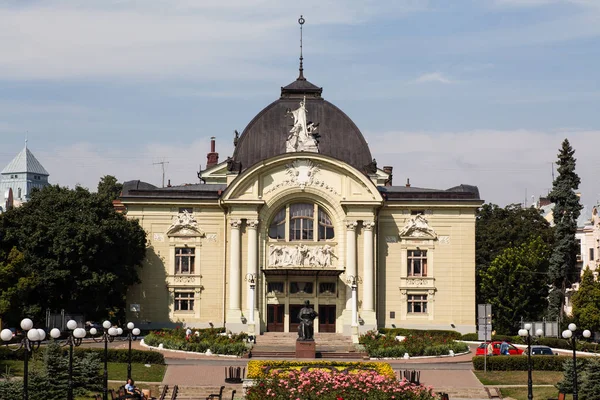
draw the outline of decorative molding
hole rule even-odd
[[[337,258],[331,245],[317,246],[307,246],[301,243],[300,245],[292,246],[270,245],[269,250],[268,267],[275,267],[302,266],[310,266],[329,267],[332,263],[332,258]]]
[[[246,223],[248,228],[253,229],[257,229],[259,224],[259,220],[247,220],[247,222]]]
[[[302,190],[309,186],[326,190],[340,197],[340,195],[334,187],[322,180],[318,179],[318,174],[320,171],[320,165],[314,163],[310,160],[306,159],[297,159],[286,165],[286,173],[290,178],[283,180],[278,183],[273,185],[264,192],[265,195],[286,186],[298,187]]]
[[[398,241],[398,237],[396,236],[385,236],[385,239],[386,243],[397,243]]]
[[[349,230],[355,230],[358,224],[357,221],[347,221],[349,220],[345,221],[346,229]]]
[[[373,229],[375,226],[375,222],[373,221],[363,221],[362,224],[364,229],[369,230],[373,230]]]
[[[439,243],[445,245],[451,244],[450,243],[450,237],[448,236],[439,236],[438,239]]]
[[[156,242],[163,242],[165,241],[164,234],[162,233],[155,233],[157,232],[153,233],[153,241]]]
[[[402,237],[427,238],[436,238],[437,236],[436,232],[430,227],[426,218],[422,214],[418,214],[411,218],[410,218],[402,230],[400,230],[399,235]]]
[[[229,222],[231,228],[234,229],[240,229],[242,223],[241,219],[230,219]]]
[[[402,277],[400,281],[400,290],[408,289],[435,290],[435,279],[432,277]]]
[[[424,211],[425,215],[433,215],[433,210],[431,209],[427,209]]]
[[[198,224],[195,218],[192,213],[191,213],[186,210],[182,211],[173,217],[171,225],[168,229],[166,233],[170,236],[204,236],[204,233],[199,229]]]
[[[196,277],[194,276],[175,276],[173,279],[173,283],[178,284],[192,284],[196,282]]]
[[[294,110],[288,110],[287,113],[293,117],[294,123],[292,128],[289,132],[286,144],[286,153],[303,151],[319,153],[316,138],[318,138],[318,123],[309,122],[307,118],[306,100],[305,96],[300,103],[298,109]]]
[[[205,236],[207,241],[210,242],[217,242],[217,234],[215,233],[207,233]]]
[[[429,281],[426,279],[412,278],[414,279],[407,279],[406,284],[407,286],[416,287],[420,287],[427,286],[429,285]]]

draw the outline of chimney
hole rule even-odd
[[[206,167],[207,169],[213,166],[218,164],[218,162],[219,154],[215,152],[215,137],[211,137],[211,146],[210,151],[207,155],[207,163]]]
[[[385,182],[384,186],[393,186],[392,180],[393,178],[393,173],[392,175],[393,167],[391,166],[384,166],[383,169],[384,173],[388,174],[388,177],[386,181]]]
[[[406,186],[407,187],[411,187],[410,181],[408,177],[407,180],[405,187]]]

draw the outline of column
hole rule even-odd
[[[350,277],[357,277],[356,258],[356,233],[357,221],[346,221],[347,234],[346,237],[346,269],[345,274],[347,279]],[[346,309],[348,310],[352,308],[352,290],[351,285],[349,282],[346,291]]]
[[[256,297],[255,290],[258,279],[258,230],[259,220],[247,220],[246,223],[248,238],[248,261],[247,266],[249,287],[247,295],[248,303],[248,315],[249,329],[250,333],[254,333],[255,317],[255,306],[256,302],[255,295]]]
[[[363,287],[362,285],[363,293],[363,298],[362,309],[365,311],[374,311],[374,251],[373,230],[375,225],[374,221],[363,221],[364,251],[364,256]]]
[[[240,232],[241,220],[233,219],[235,220],[230,220],[230,263],[229,286],[229,310],[241,310],[241,303],[240,299],[241,287],[241,241]],[[235,321],[227,321],[231,323]]]

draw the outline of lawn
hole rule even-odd
[[[482,384],[487,385],[527,385],[527,371],[490,371],[486,372],[482,371],[473,371]],[[557,371],[532,371],[532,380],[534,385],[554,385],[563,379],[563,372]]]
[[[557,388],[543,387],[533,387],[533,400],[546,400],[552,398],[557,398],[558,392]],[[509,397],[513,399],[520,400],[527,400],[527,387],[520,387],[518,388],[501,388],[501,394],[505,399]],[[566,400],[572,400],[572,395],[567,395]]]
[[[132,376],[136,381],[149,382],[161,382],[166,370],[166,365],[152,365],[148,368],[143,364],[132,364]],[[127,375],[127,363],[108,363],[108,380],[116,380],[125,382]],[[10,375],[15,376],[23,376],[23,362],[16,360],[0,360],[0,374],[5,374],[7,366],[10,370]],[[102,366],[100,373],[101,375],[103,372]],[[30,363],[30,369],[32,366]]]

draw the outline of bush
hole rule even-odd
[[[163,354],[159,352],[133,349],[131,351],[131,363],[148,364],[153,364],[164,365],[165,363]],[[128,363],[128,356],[129,352],[128,349],[108,349],[108,362],[124,363]],[[104,349],[94,348],[75,348],[74,355],[78,357],[84,357],[89,354],[96,354],[100,360],[104,361]]]
[[[195,329],[190,337],[186,337],[185,330],[178,327],[174,329],[165,329],[148,334],[144,339],[146,344],[157,347],[160,343],[167,349],[204,353],[209,349],[215,354],[237,355],[240,356],[248,351],[247,340],[248,335],[244,333],[236,334],[222,335],[224,328]]]
[[[378,328],[379,333],[383,334],[387,336],[399,336],[420,335],[424,335],[435,338],[447,338],[456,340],[460,340],[462,336],[459,332],[451,330],[423,330],[400,328]]]
[[[491,371],[528,371],[527,356],[492,356],[487,358],[487,369]],[[543,355],[539,356],[532,356],[532,370],[551,371],[562,371],[564,362],[573,359],[569,356],[552,356]],[[473,365],[475,370],[484,370],[484,356],[475,356],[473,359]],[[585,358],[581,357],[577,359],[584,362]]]
[[[479,338],[478,333],[467,333],[469,334],[464,334],[461,339],[465,341],[479,341]]]
[[[467,351],[469,347],[465,344],[459,344],[452,339],[456,336],[456,332],[448,331],[424,331],[410,330],[411,333],[407,333],[403,341],[396,340],[396,336],[400,334],[401,329],[388,330],[386,336],[376,331],[370,331],[360,336],[359,343],[364,347],[371,357],[382,358],[395,358],[404,356],[405,352],[411,356],[434,355],[448,355],[450,350],[457,352]],[[431,334],[428,332],[436,332]]]
[[[268,377],[272,371],[285,372],[294,370],[298,371],[304,367],[319,368],[319,367],[330,368],[332,367],[340,371],[351,371],[369,370],[374,371],[381,375],[391,379],[395,378],[395,374],[390,364],[382,362],[356,362],[334,361],[292,361],[260,360],[252,360],[248,362],[248,379],[263,379]]]

